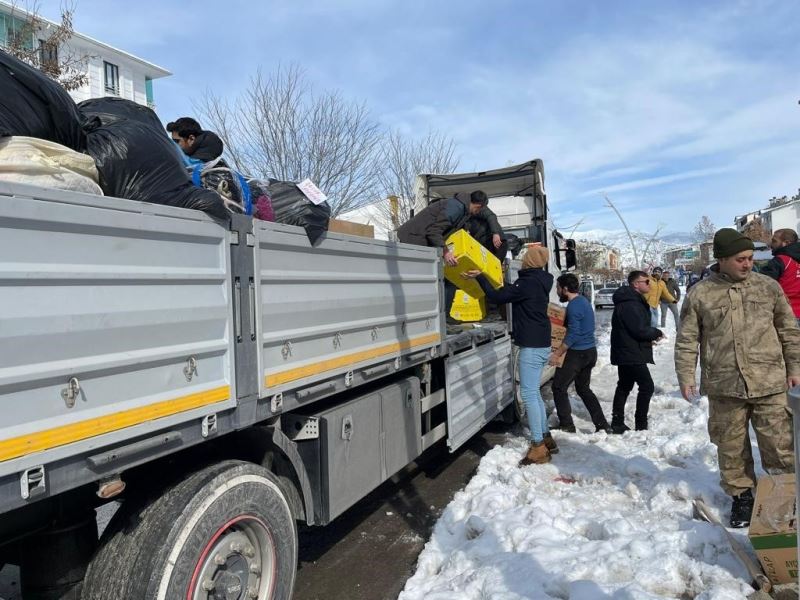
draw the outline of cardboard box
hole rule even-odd
[[[374,226],[358,223],[335,219],[329,219],[329,231],[362,237],[370,238],[374,238]]]
[[[500,288],[503,284],[503,270],[499,259],[464,230],[459,230],[448,237],[445,244],[454,254],[459,263],[455,266],[445,266],[444,275],[448,280],[474,298],[480,298],[485,295],[478,283],[473,279],[465,279],[461,277],[461,273],[475,269],[480,270],[494,288]]]
[[[780,584],[796,582],[798,569],[795,474],[782,474],[760,478],[758,482],[749,532],[750,541],[768,578],[774,583]]]
[[[486,318],[487,313],[485,297],[478,298],[474,298],[462,290],[458,289],[456,294],[449,314],[455,319],[464,322],[469,322],[480,321]]]
[[[559,347],[562,343],[566,335],[566,327],[559,325],[551,324],[551,347],[555,348]]]
[[[552,324],[555,325],[563,326],[565,322],[566,314],[566,308],[554,303],[549,303],[547,310],[547,315]]]

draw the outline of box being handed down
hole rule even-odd
[[[795,475],[790,473],[763,477],[758,482],[749,532],[750,541],[768,578],[774,583],[779,584],[796,582],[798,570]]]
[[[551,324],[551,349],[554,350],[561,345],[566,335],[566,327],[564,326],[566,315],[566,308],[554,303],[550,303],[547,310],[547,314]],[[555,366],[559,367],[563,365],[565,355],[562,355]]]
[[[449,236],[446,241],[447,246],[454,254],[458,262],[456,266],[445,266],[444,275],[448,280],[474,298],[482,298],[485,294],[477,282],[473,279],[465,279],[461,277],[461,273],[475,269],[480,270],[494,288],[500,288],[503,284],[503,270],[500,260],[464,230],[459,230]]]

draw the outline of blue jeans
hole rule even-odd
[[[657,308],[650,307],[651,319],[651,327],[658,328],[659,326],[659,313]]]
[[[522,399],[525,404],[531,436],[533,442],[541,442],[545,433],[550,433],[547,421],[547,415],[540,390],[542,371],[547,362],[551,352],[550,348],[542,348],[520,347],[519,358],[520,389]]]

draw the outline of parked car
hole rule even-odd
[[[594,303],[595,308],[601,308],[605,306],[613,306],[613,302],[612,298],[613,294],[619,286],[614,287],[604,287],[600,289],[595,292]]]

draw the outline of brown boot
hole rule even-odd
[[[559,449],[555,441],[549,432],[544,434],[543,439],[544,443],[548,450],[550,454],[555,454],[559,452]]]
[[[525,457],[519,462],[519,466],[524,466],[532,464],[541,464],[550,462],[551,458],[550,453],[544,441],[540,442],[532,442]]]

